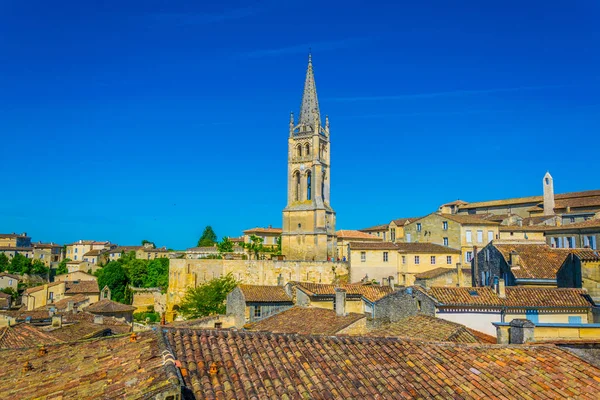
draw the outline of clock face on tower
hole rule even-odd
[[[303,165],[300,166],[300,171],[304,171],[305,170],[305,166]]]

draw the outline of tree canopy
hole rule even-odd
[[[97,271],[98,283],[100,289],[107,285],[111,291],[111,299],[120,302],[126,302],[127,298],[126,294],[129,281],[124,267],[122,263],[118,261],[111,261],[106,265]]]
[[[233,250],[234,245],[232,241],[227,237],[223,237],[222,241],[216,245],[220,253],[223,253],[232,252]]]
[[[206,226],[204,230],[202,235],[198,241],[197,246],[200,247],[208,247],[213,246],[216,244],[217,240],[217,236],[211,226]]]
[[[194,288],[188,288],[184,297],[180,305],[180,310],[183,316],[190,319],[217,314],[225,314],[226,310],[225,301],[228,293],[232,291],[239,283],[230,272],[229,274],[211,280]]]
[[[64,258],[58,265],[56,271],[56,275],[64,274],[68,273],[68,269],[66,264],[70,261],[72,260],[68,258]]]
[[[0,253],[0,272],[4,272],[5,271],[9,268],[10,262],[8,258],[4,253]]]

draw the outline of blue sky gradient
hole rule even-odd
[[[456,198],[471,201],[541,194],[542,177],[548,169],[554,177],[556,192],[600,189],[596,157],[600,132],[600,3],[596,1],[412,2],[366,1],[323,2],[249,1],[245,2],[141,1],[0,1],[0,116],[1,158],[5,179],[0,200],[0,232],[26,231],[36,240],[66,242],[82,239],[110,240],[125,245],[148,239],[175,249],[194,246],[205,225],[211,224],[219,236],[238,236],[244,228],[280,224],[286,197],[286,160],[289,111],[299,112],[308,48],[312,48],[321,112],[330,116],[332,135],[332,204],[338,215],[338,229],[356,229],[403,217],[423,215]]]

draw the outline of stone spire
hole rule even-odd
[[[318,101],[315,81],[314,78],[312,62],[312,56],[309,52],[308,64],[302,101],[300,109],[299,122],[300,125],[311,126],[315,125],[315,120],[318,120],[320,126],[320,118]],[[319,126],[314,129],[319,129]]]

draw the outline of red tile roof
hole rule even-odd
[[[40,345],[46,345],[60,342],[61,341],[48,334],[41,331],[36,327],[27,323],[21,323],[8,327],[8,326],[0,328],[0,349],[11,349],[33,347]],[[0,354],[0,358],[2,358],[1,352]]]
[[[254,331],[265,331],[279,333],[316,334],[331,335],[335,334],[356,322],[366,317],[364,314],[350,313],[345,316],[338,316],[334,310],[314,307],[302,307],[296,306],[289,309],[249,325],[246,329]]]
[[[370,338],[350,336],[311,336],[217,330],[166,329],[164,333],[181,366],[186,386],[193,391],[197,399],[230,399],[253,398],[267,399],[298,398],[325,399],[457,398],[468,399],[497,398],[572,398],[596,399],[600,388],[600,370],[568,352],[550,345],[520,346],[444,343],[436,343],[390,338]],[[211,365],[215,372],[211,374]]]
[[[132,306],[120,303],[108,299],[104,299],[85,307],[85,311],[93,313],[114,313],[133,312],[137,308]]]
[[[494,244],[494,247],[501,253],[507,264],[508,264],[512,253],[516,253],[519,257],[519,262],[511,267],[511,271],[516,279],[556,279],[556,274],[566,259],[569,253],[569,249],[556,249],[544,244]]]
[[[0,392],[4,398],[21,399],[148,399],[165,392],[181,392],[177,371],[172,361],[165,357],[166,346],[160,344],[161,339],[153,332],[138,333],[136,342],[130,342],[129,336],[99,339],[66,344],[46,345],[47,354],[40,356],[37,347],[17,350],[5,350],[0,352]],[[31,371],[23,371],[23,365],[30,362]]]
[[[245,301],[248,302],[275,303],[287,302],[291,303],[292,299],[287,294],[284,288],[281,286],[253,285],[240,285],[238,286],[244,295]]]
[[[423,315],[416,315],[407,317],[397,322],[389,324],[368,333],[367,336],[409,338],[428,341],[440,341],[462,343],[478,343],[481,341],[464,325],[431,316]]]
[[[587,292],[583,289],[565,288],[536,288],[514,287],[505,287],[506,298],[501,298],[489,287],[432,287],[427,290],[419,287],[415,287],[436,300],[441,305],[465,305],[499,307],[544,307],[567,308],[591,308],[592,304],[587,300],[585,296]]]
[[[381,241],[382,239],[381,237],[356,230],[338,230],[336,233],[337,238],[342,239],[358,239],[376,241]]]
[[[290,282],[290,284],[297,287],[308,295],[311,296],[327,296],[331,297],[335,296],[335,288],[338,287],[345,289],[347,297],[363,297],[370,302],[374,302],[394,291],[390,286],[382,286],[370,284],[355,283],[338,285],[313,283],[309,282]]]
[[[100,292],[97,280],[82,280],[80,281],[65,281],[65,294],[69,295],[81,293],[86,294],[95,294]]]

